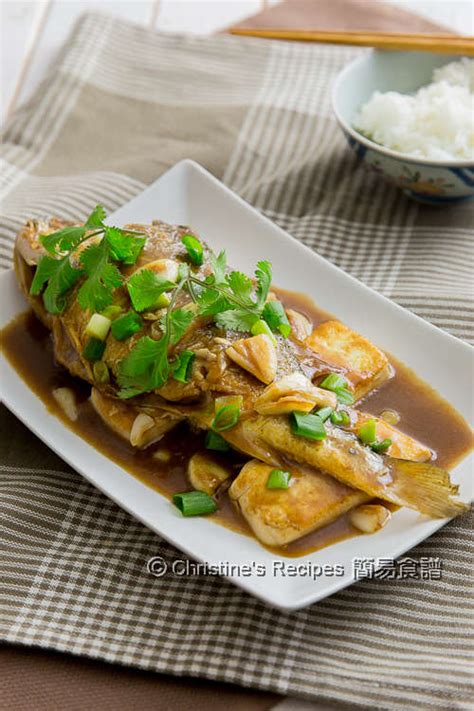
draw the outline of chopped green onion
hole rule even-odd
[[[388,438],[378,442],[372,443],[371,446],[372,450],[377,453],[383,453],[387,451],[388,449],[392,444],[392,440]]]
[[[345,388],[336,388],[334,391],[337,397],[338,403],[345,405],[352,405],[354,402],[354,397],[352,393],[349,389]]]
[[[358,436],[362,443],[367,445],[371,445],[376,442],[376,419],[370,419],[361,426],[358,432]]]
[[[225,452],[230,450],[230,446],[226,440],[216,432],[210,431],[207,434],[205,441],[205,447],[210,450]]]
[[[215,414],[220,409],[225,406],[229,405],[233,405],[242,410],[243,404],[243,395],[230,395],[228,396],[220,396],[215,399]]]
[[[324,440],[327,436],[323,420],[317,415],[309,414],[298,412],[293,412],[290,417],[291,427],[293,433],[306,438],[316,440]]]
[[[198,491],[192,491],[173,495],[173,503],[181,512],[186,517],[209,514],[214,513],[217,509],[217,505],[213,498],[204,492]]]
[[[82,357],[89,361],[94,362],[100,360],[102,357],[106,347],[105,342],[101,340],[94,337],[90,337],[87,342],[82,352]]]
[[[290,472],[278,469],[273,469],[270,473],[266,483],[266,488],[271,489],[288,489],[291,476]]]
[[[167,295],[166,293],[162,293],[157,299],[155,303],[152,308],[158,309],[165,308],[170,305],[170,299]]]
[[[341,425],[346,426],[350,424],[350,417],[348,413],[344,410],[339,410],[337,411],[333,411],[330,417],[332,424],[337,425]]]
[[[348,384],[345,378],[339,374],[335,373],[331,373],[324,378],[322,382],[319,383],[319,387],[328,390],[333,391],[337,388],[342,388],[347,387]]]
[[[287,338],[292,330],[282,303],[279,301],[274,300],[266,303],[262,312],[262,317],[270,327],[273,332],[278,332],[286,338]]]
[[[352,393],[349,388],[349,383],[342,375],[335,373],[331,373],[325,377],[321,383],[320,382],[318,387],[329,390],[335,393],[339,402],[342,404],[349,405],[355,401]]]
[[[228,405],[221,407],[216,413],[212,425],[212,429],[218,432],[228,430],[237,424],[240,416],[240,408],[235,405]]]
[[[175,380],[186,384],[189,380],[193,361],[195,357],[195,352],[188,350],[183,350],[178,356],[176,362],[172,365],[173,377]]]
[[[117,305],[111,305],[104,309],[101,313],[101,315],[106,317],[113,321],[114,320],[123,313],[123,309],[121,306]]]
[[[106,364],[102,361],[95,361],[93,367],[93,373],[95,382],[102,384],[108,383],[110,380],[110,375],[109,370]]]
[[[140,315],[132,310],[112,321],[111,330],[112,334],[117,341],[122,341],[139,331],[143,325],[143,321]]]
[[[182,236],[181,240],[184,245],[186,249],[191,262],[197,266],[201,266],[204,260],[203,251],[203,247],[199,240],[194,236],[190,234],[186,234]]]
[[[96,338],[99,340],[105,340],[107,336],[112,323],[110,319],[98,313],[94,313],[91,317],[86,327],[85,331],[86,335]]]
[[[324,423],[333,413],[333,408],[329,407],[324,407],[319,409],[316,414],[321,418]]]
[[[267,335],[271,338],[272,342],[276,345],[277,342],[269,326],[266,321],[262,320],[258,320],[251,328],[251,332],[254,336],[262,334]]]

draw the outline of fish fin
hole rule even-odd
[[[449,472],[441,468],[425,462],[414,462],[386,457],[385,461],[390,467],[393,477],[393,487],[402,505],[415,509],[433,518],[444,518],[457,516],[469,509],[469,504],[450,498],[458,494],[459,487],[451,482]]]

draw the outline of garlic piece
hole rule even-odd
[[[225,351],[228,357],[244,369],[266,384],[270,384],[275,379],[277,368],[277,354],[276,349],[270,337],[264,333],[259,335],[236,341]]]
[[[301,373],[295,372],[270,385],[269,385],[257,399],[254,404],[255,409],[259,414],[272,415],[286,414],[295,410],[302,412],[310,412],[316,406],[327,406],[337,408],[337,398],[334,393],[314,386],[310,380]]]
[[[290,309],[286,310],[286,314],[292,329],[292,334],[298,341],[303,341],[311,335],[313,327],[308,318],[299,312]]]
[[[54,398],[66,415],[71,421],[76,421],[78,417],[78,412],[75,394],[70,388],[64,387],[53,389],[52,393]]]
[[[150,444],[160,438],[162,433],[159,433],[155,421],[151,416],[144,413],[139,413],[134,420],[130,432],[130,444],[134,447],[142,448]]]
[[[360,531],[367,534],[373,533],[384,527],[389,521],[392,513],[384,506],[376,504],[368,504],[359,506],[349,512],[349,519],[351,524]]]
[[[230,477],[230,472],[211,458],[208,454],[198,452],[192,456],[189,462],[187,471],[189,480],[194,489],[212,495],[214,494],[219,486]]]
[[[148,263],[142,266],[138,271],[145,269],[153,272],[164,279],[174,283],[177,281],[179,272],[179,265],[177,261],[163,258],[165,259],[159,259]]]

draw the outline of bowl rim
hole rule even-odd
[[[376,54],[376,50],[372,50],[364,55],[354,59],[344,66],[335,78],[332,85],[331,94],[331,102],[333,111],[340,125],[349,135],[360,143],[371,149],[379,152],[389,157],[415,164],[423,166],[429,166],[443,168],[474,168],[474,160],[468,159],[451,159],[439,160],[413,156],[393,150],[373,141],[354,129],[342,116],[337,108],[336,99],[341,83],[357,64],[361,64]]]

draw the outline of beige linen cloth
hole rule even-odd
[[[222,37],[204,38],[157,34],[116,19],[87,14],[73,32],[53,72],[6,129],[3,150],[3,189],[0,260],[8,269],[15,233],[25,218],[53,214],[80,220],[100,201],[112,212],[182,158],[193,158],[291,234],[372,287],[461,338],[472,339],[472,213],[470,203],[439,209],[419,206],[358,164],[334,121],[330,103],[330,84],[336,73],[361,50]],[[365,708],[401,709],[414,708],[467,709],[472,695],[468,648],[472,618],[471,540],[468,516],[455,520],[411,552],[412,557],[435,556],[443,560],[442,580],[365,580],[305,610],[290,614],[273,610],[218,577],[154,578],[146,572],[146,560],[156,554],[170,561],[183,556],[128,515],[70,469],[3,408],[0,513],[2,527],[0,632],[4,640],[53,649],[177,675],[206,677],[297,696],[351,702]]]

